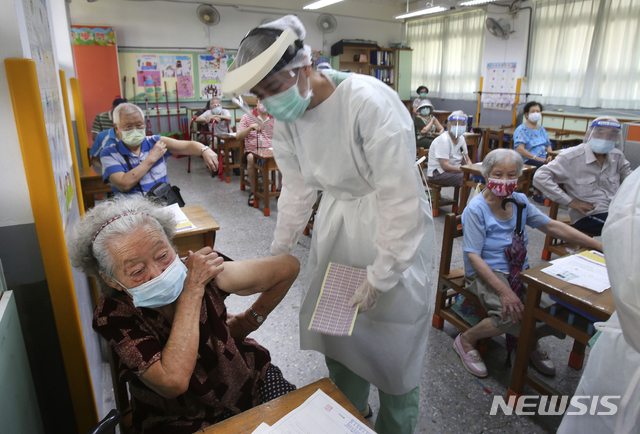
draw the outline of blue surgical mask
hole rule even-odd
[[[600,139],[596,138],[591,138],[589,141],[589,145],[594,153],[602,154],[606,154],[612,151],[615,147],[616,141]]]
[[[120,285],[124,287],[129,294],[133,298],[134,306],[137,307],[156,308],[168,305],[175,301],[181,293],[183,289],[184,282],[186,278],[187,268],[176,254],[176,257],[172,264],[167,267],[162,274],[153,279],[134,288],[127,288],[116,280]]]
[[[451,133],[457,138],[462,135],[466,132],[466,126],[452,126],[450,130]]]
[[[279,121],[288,122],[293,122],[298,119],[303,115],[310,103],[310,99],[313,94],[308,80],[308,92],[306,97],[302,97],[298,89],[298,82],[300,75],[298,75],[298,79],[295,84],[285,91],[263,99],[262,103],[266,108],[269,114]]]
[[[222,112],[222,107],[218,106],[217,106],[212,109],[212,113],[215,115],[220,115]]]
[[[424,109],[423,109],[420,111],[423,116],[428,116],[430,114],[431,110],[428,108]]]
[[[427,97],[427,93],[422,92],[422,93],[419,94],[420,98],[424,99],[425,98]]]

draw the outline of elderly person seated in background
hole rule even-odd
[[[133,410],[133,425],[139,433],[192,433],[295,389],[270,362],[269,351],[245,336],[258,328],[284,297],[296,278],[300,264],[294,256],[284,255],[227,263],[208,247],[189,253],[185,262],[181,261],[172,242],[176,226],[171,213],[153,202],[139,196],[121,197],[97,205],[74,227],[69,240],[70,257],[74,266],[95,277],[103,291],[94,313],[93,327],[114,348],[120,359],[119,379],[129,383]],[[236,316],[227,315],[224,300],[229,294],[250,295],[261,293],[248,310]]]
[[[217,154],[208,147],[198,142],[177,140],[157,135],[147,137],[143,112],[137,105],[126,103],[120,105],[114,110],[113,115],[116,131],[122,137],[117,143],[103,149],[100,154],[104,183],[110,183],[114,194],[145,194],[158,182],[168,182],[166,162],[166,158],[172,154],[202,156],[210,170],[217,171],[218,165]]]
[[[223,108],[220,98],[212,98],[209,103],[209,109],[196,118],[196,122],[203,123],[213,124],[212,132],[216,135],[220,135],[229,134],[231,131],[230,122],[231,118],[231,114],[229,110]]]
[[[449,116],[447,127],[448,132],[440,135],[433,141],[429,150],[427,173],[428,180],[436,184],[461,187],[463,182],[463,174],[460,168],[461,164],[471,165],[471,161],[469,157],[465,139],[463,134],[466,132],[468,117],[461,111],[455,111]]]
[[[509,202],[504,210],[501,205],[504,199],[512,198],[527,205],[527,197],[523,194],[514,192],[523,168],[523,160],[517,152],[507,149],[499,149],[491,152],[485,157],[482,166],[482,173],[487,182],[487,188],[471,200],[462,215],[463,237],[463,253],[466,288],[477,296],[487,313],[487,318],[457,337],[453,345],[465,368],[471,373],[479,377],[488,376],[487,369],[476,347],[478,340],[493,337],[505,333],[518,337],[524,306],[522,301],[512,290],[508,279],[511,267],[504,250],[511,245],[517,218],[517,207]],[[569,226],[549,218],[530,203],[522,213],[522,225],[525,249],[528,241],[524,225],[540,229],[543,233],[594,249],[602,250],[601,243]],[[552,376],[555,372],[555,366],[538,344],[530,356],[535,366],[544,373]],[[536,339],[559,332],[546,324],[536,330]],[[523,269],[529,268],[528,258],[524,259]]]
[[[433,107],[430,101],[425,100],[418,106],[414,122],[414,126],[416,137],[416,147],[428,149],[431,145],[436,136],[442,133],[444,129],[435,116],[433,116]]]
[[[272,148],[274,121],[273,116],[269,115],[266,108],[258,98],[257,107],[253,111],[253,117],[247,113],[243,114],[239,124],[236,139],[244,142],[244,153],[242,156],[242,162],[246,167],[251,188],[251,192],[248,201],[248,205],[254,207],[254,196],[253,192],[255,187],[254,156],[250,152],[257,151],[259,147],[264,148]],[[281,174],[280,176],[280,185],[281,183]]]
[[[543,108],[541,104],[532,100],[524,106],[523,111],[524,121],[521,125],[517,127],[513,134],[514,149],[521,155],[524,160],[524,164],[540,167],[549,162],[552,158],[548,155],[552,150],[551,143],[545,128],[538,124],[542,117]],[[545,202],[545,197],[539,191],[534,189],[534,193],[532,199],[536,202],[541,204]]]
[[[537,170],[533,179],[534,185],[553,201],[571,208],[569,215],[574,228],[596,235],[600,235],[608,215],[609,205],[624,179],[631,174],[630,164],[620,150],[615,148],[621,134],[621,125],[615,117],[604,116],[596,119],[589,128],[582,144],[562,151],[556,159]]]
[[[423,85],[422,85],[417,88],[416,92],[418,96],[412,103],[413,114],[417,115],[419,110],[418,111],[420,104],[426,102],[430,105],[432,104],[431,103],[429,99],[427,99],[427,95],[429,91],[427,87]]]

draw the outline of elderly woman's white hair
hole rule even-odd
[[[486,181],[494,166],[503,162],[513,162],[516,168],[518,177],[522,174],[524,163],[519,153],[514,150],[501,148],[502,149],[495,149],[487,154],[482,162],[481,172]]]
[[[249,62],[267,49],[276,41],[277,37],[274,35],[257,34],[246,37],[241,43],[236,58],[237,68]],[[301,21],[294,15],[287,15],[274,21],[268,22],[259,26],[258,28],[273,29],[283,31],[289,29],[293,31],[296,35],[298,40],[302,42],[306,36],[306,31]],[[307,66],[312,64],[311,51],[311,46],[304,44],[297,53],[295,57],[283,67],[279,70],[285,71]],[[293,47],[288,48],[293,50]]]
[[[138,195],[132,196],[125,196],[121,195],[99,204],[85,214],[84,218],[71,229],[67,242],[70,260],[72,264],[87,274],[95,277],[100,287],[107,297],[114,295],[116,290],[107,285],[99,273],[102,272],[107,278],[114,278],[114,272],[115,264],[109,250],[111,243],[116,242],[120,238],[131,234],[145,226],[150,226],[155,228],[166,236],[170,243],[175,233],[175,222],[172,213],[168,211],[158,204]]]
[[[122,115],[130,114],[134,113],[139,112],[144,120],[144,114],[140,107],[134,104],[128,103],[122,103],[115,108],[113,112],[113,121],[115,124],[119,124],[121,114]]]

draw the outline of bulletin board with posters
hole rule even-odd
[[[235,57],[235,52],[222,52],[222,56],[215,52],[169,51],[140,51],[123,49],[118,52],[121,80],[125,89],[123,93],[130,102],[140,103],[145,101],[145,94],[148,102],[165,101],[165,87],[169,101],[176,101],[176,96],[179,101],[206,101],[215,96],[221,97],[220,85],[229,66]]]

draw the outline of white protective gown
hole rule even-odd
[[[640,269],[638,265],[640,261],[640,167],[624,181],[611,203],[607,220],[602,233],[603,248],[616,311],[607,323],[589,355],[586,367],[575,394],[582,396],[618,396],[622,399],[611,399],[612,403],[617,405],[616,415],[591,415],[591,411],[583,415],[565,415],[557,433],[563,434],[582,433],[604,434],[609,433],[624,434],[640,432]],[[597,412],[608,412],[601,405]],[[568,411],[576,412],[576,408],[569,406]]]
[[[432,305],[431,276],[435,233],[430,209],[415,162],[415,138],[410,114],[390,87],[369,76],[324,71],[338,86],[329,98],[292,123],[275,122],[273,146],[277,164],[283,175],[283,186],[278,205],[278,218],[272,246],[272,254],[289,253],[299,238],[307,222],[318,190],[323,190],[323,197],[315,219],[312,242],[305,283],[306,290],[300,313],[301,348],[316,350],[341,363],[385,392],[394,395],[407,393],[419,385],[430,320],[429,312]],[[382,292],[374,309],[358,315],[352,337],[335,337],[308,331],[309,326],[329,261],[367,270],[367,279]]]

